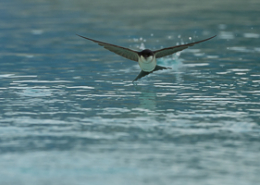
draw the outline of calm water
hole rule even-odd
[[[0,184],[11,185],[58,185],[77,185],[81,184],[100,185],[108,184],[115,185],[169,184],[182,185],[216,185],[223,184],[252,185],[259,184],[260,179],[260,37],[259,0],[226,2],[225,0],[196,2],[192,1],[149,1],[142,2],[135,0],[125,2],[117,0],[95,2],[83,0],[69,1],[35,0],[1,0],[0,5],[0,175]],[[200,44],[175,55],[161,59],[159,64],[173,68],[156,72],[144,78],[135,85],[131,83],[141,70],[136,63],[118,56],[105,50],[96,44],[78,37],[76,33],[95,39],[120,45],[137,50],[144,47],[155,49],[204,39],[217,34],[213,40]]]

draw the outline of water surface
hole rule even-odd
[[[1,45],[0,60],[0,184],[69,184],[89,184],[93,185],[110,184],[189,184],[210,185],[229,184],[246,185],[259,183],[260,165],[260,70],[259,21],[258,17],[260,4],[257,0],[228,2],[222,0],[213,2],[203,1],[198,5],[195,1],[160,1],[145,2],[133,1],[123,2],[118,0],[108,1],[51,1],[13,0],[0,2],[0,41]],[[78,37],[76,33],[92,38],[137,50],[141,48],[157,49],[204,39],[217,34],[216,38],[171,56],[160,59],[158,63],[173,69],[155,72],[134,84],[131,82],[140,72],[138,64],[109,52],[96,44]]]

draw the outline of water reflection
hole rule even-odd
[[[135,90],[140,92],[139,96],[138,94],[138,99],[140,102],[140,108],[149,110],[153,111],[156,110],[156,93],[152,90],[154,89],[150,89],[149,91],[149,87],[145,86],[136,85],[135,88]]]

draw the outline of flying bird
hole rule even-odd
[[[94,42],[98,44],[108,50],[128,59],[138,62],[139,65],[141,69],[141,71],[139,74],[133,81],[135,81],[153,72],[158,70],[169,69],[169,68],[157,65],[157,63],[156,59],[170,55],[183,50],[196,44],[207,41],[215,37],[216,35],[206,39],[199,41],[187,44],[174,46],[165,48],[158,50],[152,51],[148,49],[139,52],[123,47],[99,41],[82,36],[77,34],[79,36],[83,38]]]

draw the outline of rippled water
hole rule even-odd
[[[110,184],[196,184],[205,185],[234,184],[240,185],[258,184],[260,180],[260,66],[259,62],[260,54],[260,19],[258,19],[260,2],[255,0],[230,2],[220,0],[212,2],[202,1],[200,7],[195,1],[185,2],[163,0],[151,2],[129,1],[83,1],[5,0],[0,2],[0,46],[0,184],[89,184],[93,185]],[[173,68],[156,72],[133,84],[132,81],[140,72],[138,64],[118,56],[91,42],[78,37],[76,33],[95,39],[120,45],[136,50],[144,48],[156,49],[204,39],[217,34],[216,38],[187,49],[180,53],[158,60],[159,65]]]

